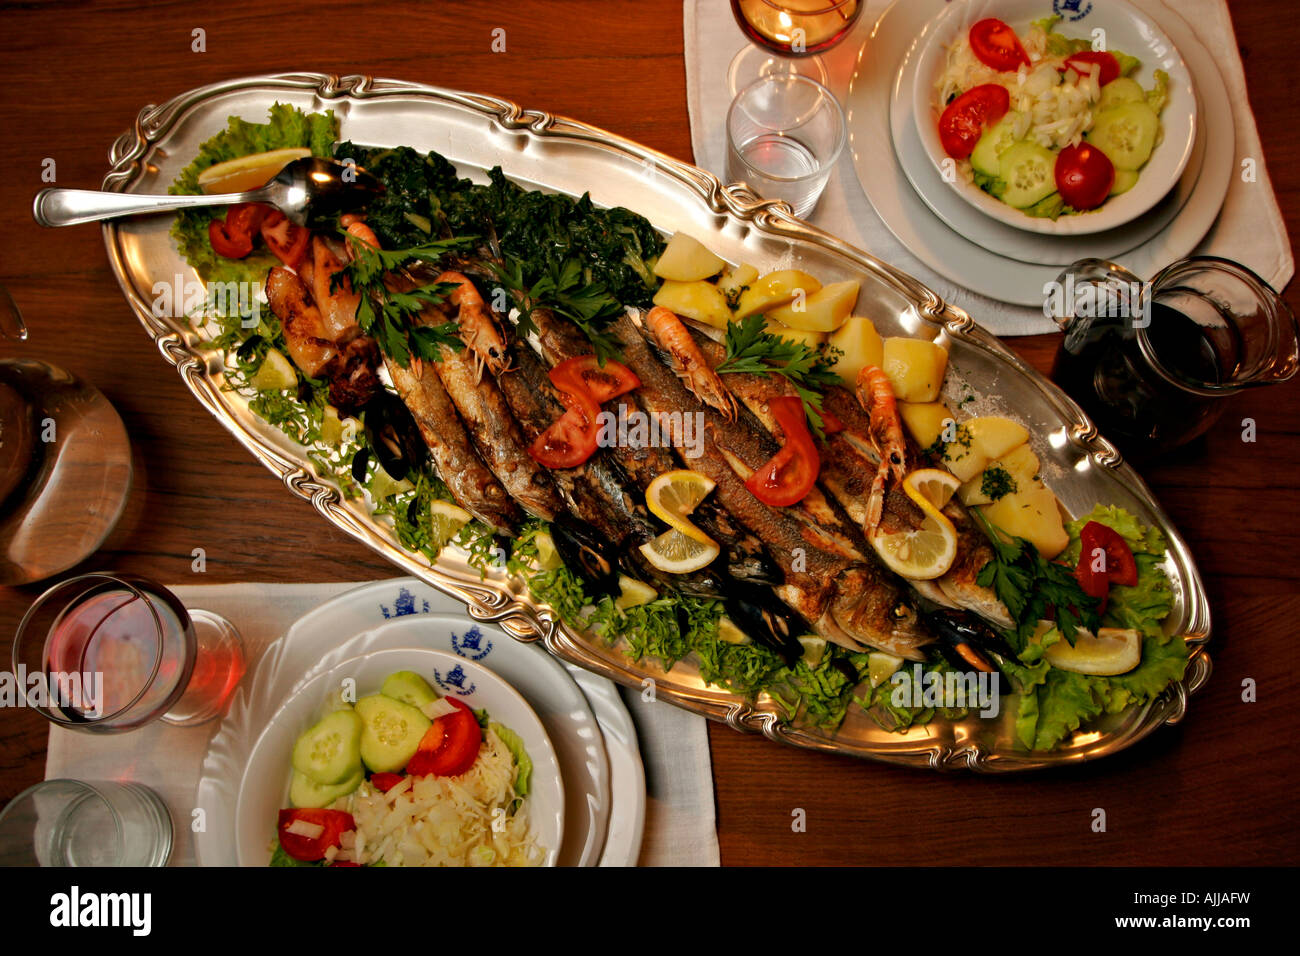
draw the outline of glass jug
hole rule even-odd
[[[1101,432],[1131,457],[1143,458],[1184,444],[1206,432],[1225,409],[1225,399],[1244,390],[1291,380],[1300,365],[1297,323],[1294,314],[1266,282],[1242,265],[1216,257],[1195,257],[1177,261],[1146,283],[1118,264],[1096,259],[1081,260],[1068,267],[1047,290],[1045,311],[1065,332],[1053,365],[1052,377],[1092,418]]]
[[[27,329],[9,291],[0,285],[0,585],[15,585],[48,578],[79,563],[99,548],[121,516],[131,486],[132,470],[129,441],[120,417],[101,392],[62,369],[33,358],[12,357],[6,353],[28,339]]]

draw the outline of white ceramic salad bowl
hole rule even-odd
[[[958,0],[931,21],[918,39],[918,61],[911,96],[914,121],[928,159],[940,169],[949,158],[940,141],[938,121],[941,110],[935,87],[945,69],[948,48],[981,20],[992,16],[1005,21],[1022,38],[1032,23],[1056,13],[1062,16],[1055,29],[1070,38],[1103,39],[1106,50],[1121,51],[1142,61],[1132,78],[1148,91],[1153,86],[1156,69],[1169,74],[1169,101],[1161,115],[1161,137],[1134,187],[1117,196],[1113,196],[1095,210],[1052,218],[1036,218],[995,198],[961,175],[946,178],[960,197],[986,215],[1019,229],[1050,235],[1084,235],[1117,228],[1144,215],[1176,186],[1192,155],[1195,142],[1198,109],[1194,84],[1189,70],[1174,44],[1148,15],[1122,0]],[[905,170],[915,189],[916,170]]]
[[[543,725],[526,700],[499,676],[472,661],[441,651],[412,647],[377,651],[342,661],[301,686],[281,707],[254,745],[239,785],[235,816],[237,858],[240,866],[264,866],[269,864],[278,811],[288,806],[292,748],[298,736],[321,717],[329,697],[346,677],[355,680],[357,697],[376,692],[387,676],[401,670],[416,671],[444,695],[454,695],[474,710],[485,709],[493,720],[518,733],[534,766],[526,805],[537,843],[545,849],[544,865],[554,866],[563,836],[564,794],[558,761]]]

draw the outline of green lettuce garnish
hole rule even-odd
[[[289,104],[277,103],[271,107],[268,123],[252,123],[235,116],[229,118],[227,128],[202,144],[197,156],[179,175],[168,191],[172,194],[196,195],[202,192],[197,183],[198,176],[204,169],[223,161],[280,148],[308,147],[315,156],[329,157],[338,134],[338,122],[332,111],[308,114]],[[248,281],[261,283],[271,267],[279,264],[279,260],[263,249],[258,249],[242,260],[233,260],[218,256],[211,247],[208,235],[209,223],[216,218],[223,218],[228,210],[222,206],[209,209],[183,210],[177,214],[171,233],[182,255],[206,282]]]
[[[1154,87],[1146,93],[1146,101],[1153,111],[1160,114],[1168,104],[1170,96],[1169,91],[1170,80],[1168,73],[1162,70],[1156,70],[1154,74]]]
[[[1051,667],[1041,656],[1052,641],[1049,634],[1042,643],[1029,643],[1018,662],[1007,662],[1005,668],[1021,693],[1016,723],[1017,738],[1028,749],[1051,749],[1085,722],[1103,713],[1116,713],[1133,704],[1147,703],[1184,675],[1190,653],[1184,639],[1165,635],[1161,623],[1173,610],[1174,598],[1166,573],[1159,567],[1166,550],[1166,539],[1158,528],[1145,526],[1136,517],[1118,506],[1098,506],[1089,514],[1066,524],[1071,542],[1059,559],[1073,566],[1079,560],[1081,528],[1092,520],[1117,530],[1133,551],[1138,570],[1137,586],[1112,586],[1102,622],[1103,626],[1136,629],[1143,635],[1142,661],[1134,670],[1122,675],[1103,677],[1078,674]]]
[[[524,745],[522,738],[514,731],[497,722],[490,722],[488,726],[498,737],[512,754],[517,770],[514,786],[515,794],[519,797],[526,797],[529,791],[531,774],[533,765]]]

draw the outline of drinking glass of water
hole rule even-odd
[[[85,782],[68,779],[53,779],[36,784],[14,797],[0,813],[0,866],[165,866],[172,849],[173,827],[169,812],[156,793],[141,784],[116,782]]]
[[[26,696],[26,703],[55,723],[73,730],[114,733],[131,730],[157,719],[179,726],[193,726],[219,716],[246,667],[240,634],[227,620],[207,611],[186,608],[171,592],[154,582],[137,576],[91,573],[58,583],[39,597],[19,624],[12,651],[13,671]]]
[[[727,179],[746,182],[756,193],[766,198],[787,200],[797,217],[805,217],[813,210],[846,143],[846,121],[840,104],[825,86],[809,78],[794,74],[774,74],[759,79],[738,93],[727,114],[726,127],[728,150]]]

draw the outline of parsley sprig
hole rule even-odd
[[[764,316],[756,314],[728,325],[725,338],[726,358],[715,370],[719,373],[746,373],[766,376],[777,374],[787,379],[795,389],[802,402],[811,429],[818,438],[823,438],[822,389],[840,382],[832,367],[832,359],[826,352],[789,339],[782,338],[766,331]]]
[[[577,259],[567,259],[560,265],[551,264],[541,276],[530,285],[525,280],[523,262],[507,256],[502,263],[489,263],[501,284],[514,296],[518,315],[516,322],[520,337],[537,331],[533,314],[540,309],[547,309],[577,325],[592,344],[599,363],[602,367],[608,358],[616,358],[621,354],[617,338],[608,330],[609,323],[623,313],[623,307],[601,282],[587,282],[582,265]]]
[[[406,292],[394,292],[384,282],[385,275],[415,261],[436,263],[453,250],[463,247],[472,240],[460,238],[433,241],[412,247],[388,250],[377,249],[349,235],[353,252],[352,261],[332,278],[332,288],[337,288],[345,278],[360,296],[357,314],[358,324],[362,331],[374,337],[382,352],[403,367],[408,367],[412,353],[424,360],[437,360],[444,345],[456,350],[463,348],[456,322],[451,321],[425,326],[415,321],[428,305],[442,304],[456,287],[456,283],[431,283]]]
[[[979,572],[976,581],[980,586],[991,587],[1017,623],[1018,649],[1023,649],[1041,619],[1051,618],[1070,645],[1074,644],[1077,629],[1081,627],[1096,633],[1101,624],[1097,610],[1098,602],[1083,591],[1069,567],[1044,559],[1034,544],[1022,538],[1005,536],[976,508],[970,510],[981,523],[995,554]]]

